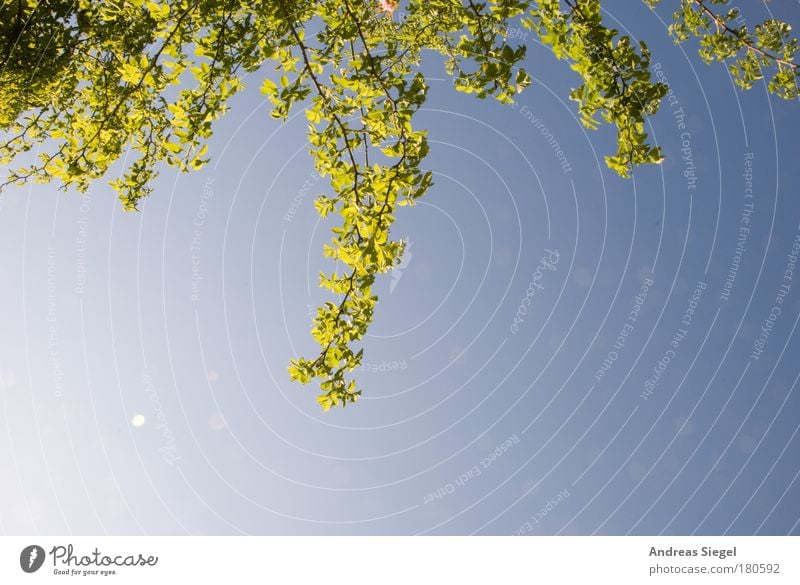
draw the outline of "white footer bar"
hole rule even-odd
[[[0,537],[0,583],[148,583],[221,583],[230,584],[261,583],[338,585],[383,584],[415,585],[433,583],[459,584],[575,583],[652,584],[691,583],[800,584],[800,537],[399,537],[98,537]]]

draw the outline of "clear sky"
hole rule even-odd
[[[313,388],[290,384],[285,368],[290,357],[313,354],[309,309],[329,298],[317,286],[318,271],[331,268],[320,254],[331,225],[319,220],[311,201],[328,186],[313,173],[302,110],[285,125],[271,120],[254,74],[211,140],[212,164],[190,176],[165,170],[139,214],[126,214],[103,182],[83,196],[40,185],[9,190],[0,200],[0,532],[79,534],[800,534],[799,342],[800,270],[793,265],[800,248],[799,105],[768,96],[762,83],[747,93],[734,87],[723,65],[704,66],[691,45],[675,46],[666,35],[672,1],[652,13],[642,2],[606,2],[606,18],[651,46],[654,66],[674,90],[648,128],[667,156],[663,165],[637,169],[632,180],[619,179],[602,162],[615,143],[612,129],[584,131],[566,97],[577,78],[528,35],[528,63],[534,82],[513,108],[455,93],[435,58],[424,65],[432,89],[417,124],[428,128],[435,185],[416,208],[402,208],[392,233],[410,242],[404,265],[375,286],[380,299],[358,378],[365,392],[357,406],[321,412]],[[748,3],[742,13],[751,25],[774,14],[800,29],[798,2]]]

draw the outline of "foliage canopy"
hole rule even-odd
[[[63,186],[85,190],[126,153],[131,160],[121,177],[111,182],[126,210],[133,210],[149,192],[161,162],[185,171],[203,167],[213,121],[226,112],[230,98],[244,88],[243,77],[271,62],[278,74],[263,79],[261,90],[273,105],[272,116],[285,120],[296,104],[305,108],[311,152],[318,172],[329,179],[331,191],[314,202],[320,216],[340,215],[324,254],[345,268],[341,271],[320,275],[320,283],[338,298],[319,307],[311,330],[321,349],[314,359],[299,358],[290,362],[289,375],[302,383],[320,380],[322,408],[354,402],[361,392],[347,374],[360,364],[363,349],[355,349],[371,322],[377,299],[371,290],[377,276],[399,263],[404,244],[389,237],[397,206],[412,205],[431,187],[431,174],[422,167],[428,148],[426,132],[413,126],[414,115],[424,104],[428,87],[420,66],[424,50],[440,53],[457,90],[508,103],[531,82],[522,66],[527,47],[512,44],[506,33],[512,23],[520,22],[576,72],[579,85],[570,93],[584,125],[595,129],[602,121],[616,126],[618,151],[606,157],[607,165],[626,178],[635,165],[661,162],[661,149],[649,142],[643,127],[647,116],[655,113],[668,87],[652,80],[648,47],[603,24],[600,0],[487,0],[483,2],[452,0],[264,0],[245,3],[231,0],[4,0],[0,7],[0,163],[9,169],[3,185],[56,180]],[[797,44],[787,24],[771,19],[750,29],[726,0],[670,0],[676,6],[669,32],[677,42],[699,37],[699,55],[706,61],[726,61],[734,80],[744,89],[768,74],[768,90],[784,99],[798,98]],[[37,161],[18,166],[16,158],[36,146],[41,148]],[[644,0],[654,9],[662,0]]]

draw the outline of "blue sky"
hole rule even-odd
[[[416,208],[399,211],[393,233],[411,242],[405,265],[375,285],[380,300],[359,376],[365,396],[354,408],[320,411],[313,389],[288,382],[287,360],[314,352],[308,309],[329,298],[316,285],[330,225],[317,217],[311,201],[328,186],[312,172],[302,111],[284,125],[270,119],[255,73],[210,141],[211,165],[189,176],[165,170],[139,214],[123,213],[109,187],[99,182],[84,196],[40,185],[9,190],[0,201],[0,321],[0,468],[0,530],[9,533],[142,534],[800,534],[798,335],[800,280],[791,256],[800,231],[797,105],[768,96],[762,83],[747,93],[734,87],[723,65],[704,66],[691,45],[675,46],[666,35],[670,3],[651,13],[642,3],[607,2],[606,19],[649,44],[655,65],[674,90],[648,129],[668,158],[659,166],[637,169],[632,180],[619,179],[602,162],[615,143],[612,129],[584,130],[566,96],[577,79],[529,36],[528,68],[535,80],[513,108],[455,93],[434,57],[424,65],[432,89],[417,124],[428,128],[435,185]],[[797,3],[768,3],[743,10],[749,24],[774,16],[800,25]]]

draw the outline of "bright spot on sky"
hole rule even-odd
[[[141,427],[145,424],[146,420],[144,415],[140,414],[137,414],[133,416],[131,420],[131,424],[135,427]]]
[[[226,422],[224,416],[218,412],[214,412],[209,417],[209,425],[213,430],[218,431],[224,429],[226,426]]]
[[[7,370],[0,370],[0,387],[4,387],[9,388],[14,387],[16,383],[16,378],[14,372],[6,369]]]

